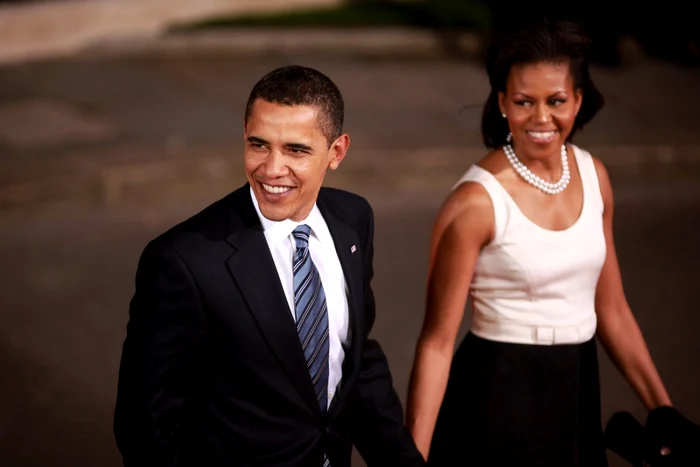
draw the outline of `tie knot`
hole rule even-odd
[[[294,237],[296,244],[296,248],[308,248],[309,238],[311,229],[308,225],[304,224],[294,229],[292,233]]]

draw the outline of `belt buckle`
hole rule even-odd
[[[554,343],[555,339],[555,329],[551,327],[534,327],[534,340],[537,342],[545,342]]]

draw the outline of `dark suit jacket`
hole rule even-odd
[[[126,466],[322,466],[324,451],[334,467],[349,467],[352,443],[370,466],[424,465],[404,425],[401,405],[393,386],[387,361],[379,345],[367,337],[375,319],[375,304],[370,282],[373,275],[373,213],[365,199],[337,189],[321,188],[317,204],[332,235],[349,290],[351,345],[346,351],[341,386],[327,414],[321,415],[291,314],[247,186],[241,188],[150,242],[140,258],[121,363],[113,431]]]

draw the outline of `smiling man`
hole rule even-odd
[[[383,351],[368,335],[375,318],[374,298],[370,284],[373,274],[373,213],[367,201],[357,195],[321,186],[328,169],[336,170],[347,153],[351,138],[343,133],[344,103],[338,88],[328,77],[310,68],[291,66],[272,71],[254,86],[246,108],[244,134],[247,184],[149,243],[140,258],[121,363],[114,429],[125,466],[270,466],[349,467],[353,443],[369,466],[416,466],[425,465],[403,423],[402,410]]]

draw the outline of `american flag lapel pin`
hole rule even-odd
[[[350,252],[353,253],[355,253],[357,249],[355,245],[353,244],[350,248]]]

